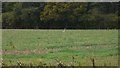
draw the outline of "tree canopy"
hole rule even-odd
[[[27,29],[44,29],[42,28],[51,29],[61,29],[65,28],[70,29],[117,29],[118,23],[118,18],[119,18],[118,14],[119,10],[118,12],[119,6],[118,8],[119,3],[117,2],[82,2],[45,2],[19,2],[4,2],[2,8],[2,22],[3,28],[13,28],[18,29],[16,28]]]

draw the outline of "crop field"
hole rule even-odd
[[[41,63],[43,63],[48,66],[56,66],[58,61],[62,62],[63,63],[68,66],[71,65],[78,66],[92,66],[91,58],[94,58],[96,67],[97,66],[105,66],[103,65],[110,66],[117,66],[118,64],[118,31],[116,30],[65,30],[67,31],[61,30],[39,30],[23,29],[3,29],[2,32],[2,44],[3,62],[7,65],[16,65],[18,61],[19,61],[25,64],[29,64],[38,65]]]

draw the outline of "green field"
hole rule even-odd
[[[94,57],[96,66],[101,66],[105,65],[110,66],[117,66],[118,64],[118,31],[116,30],[66,30],[64,33],[63,30],[30,30],[8,29],[3,29],[2,32],[2,41],[3,59],[4,63],[5,63],[8,65],[15,65],[17,61],[20,61],[26,64],[33,63],[31,64],[38,65],[40,62],[45,63],[49,66],[50,65],[57,65],[57,63],[56,59],[62,62],[67,65],[72,65],[70,64],[85,66],[91,66],[92,64],[91,60],[89,59],[92,57]],[[74,61],[73,59],[74,56]]]

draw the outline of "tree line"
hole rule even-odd
[[[2,28],[7,29],[64,29],[62,28],[71,29],[117,29],[118,27],[118,23],[119,15],[118,17],[119,11],[119,3],[117,2],[3,2],[2,7]]]

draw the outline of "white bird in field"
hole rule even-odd
[[[66,28],[64,28],[63,32],[67,31],[66,30]]]

